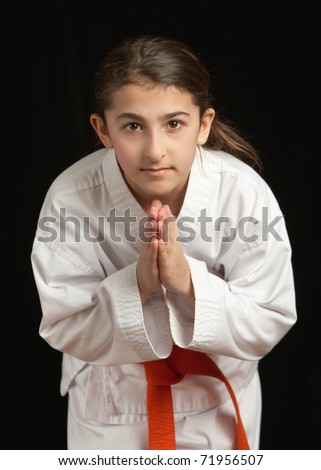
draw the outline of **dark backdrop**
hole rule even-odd
[[[30,264],[30,253],[39,211],[49,184],[67,166],[93,150],[96,142],[88,118],[93,109],[92,87],[93,75],[106,51],[124,37],[144,33],[170,36],[188,42],[213,72],[217,109],[239,127],[262,154],[264,165],[263,176],[274,192],[284,213],[293,250],[293,263],[297,294],[298,323],[260,364],[263,393],[262,449],[320,449],[320,354],[319,350],[320,280],[319,258],[320,110],[320,2],[226,1],[199,0],[189,5],[181,1],[91,1],[80,7],[81,2],[1,2],[2,63],[1,74],[4,80],[2,102],[2,208],[3,262],[2,357],[2,427],[5,437],[1,442],[2,449],[66,449],[66,399],[59,396],[60,353],[51,349],[38,335],[41,312]]]

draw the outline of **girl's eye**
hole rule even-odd
[[[137,123],[133,122],[128,124],[124,127],[127,129],[132,132],[134,132],[140,129],[142,127]]]
[[[182,125],[183,124],[179,121],[173,120],[168,123],[168,127],[171,129],[179,129]]]

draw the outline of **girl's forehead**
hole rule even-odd
[[[150,82],[144,82],[142,83],[132,83],[123,85],[112,93],[112,107],[123,105],[128,105],[131,103],[147,103],[151,101],[163,102],[180,102],[186,105],[194,105],[193,95],[189,92],[178,88],[172,85],[157,84]]]

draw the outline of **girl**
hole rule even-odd
[[[96,112],[89,119],[103,146],[65,170],[51,185],[42,208],[32,252],[32,264],[43,313],[39,334],[54,348],[63,352],[61,394],[68,394],[68,449],[145,449],[150,448],[205,449],[235,449],[239,444],[236,424],[244,428],[248,446],[257,450],[260,436],[261,401],[258,363],[284,336],[296,321],[295,297],[291,261],[291,250],[282,213],[272,192],[259,174],[260,160],[255,150],[232,129],[217,118],[209,98],[210,78],[207,71],[187,45],[167,38],[142,36],[121,42],[104,60],[95,80]],[[173,407],[174,445],[151,439],[155,425],[167,439],[166,423],[158,421],[157,406],[165,406],[159,393],[171,385],[171,391],[165,401]],[[214,379],[203,367],[208,362],[219,371]],[[156,408],[148,399],[151,389],[156,390]],[[174,370],[174,380],[162,376]],[[147,392],[146,380],[155,382]]]

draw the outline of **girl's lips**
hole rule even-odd
[[[165,168],[155,169],[151,168],[142,170],[151,176],[162,176],[171,170],[171,168]]]

